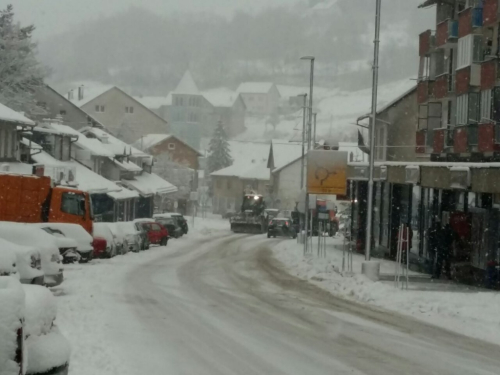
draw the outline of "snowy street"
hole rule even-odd
[[[234,235],[223,229],[216,230],[203,229],[184,238],[139,254],[133,254],[87,265],[71,266],[66,272],[67,280],[55,293],[59,295],[58,324],[72,343],[73,349],[71,374],[369,374],[497,374],[500,364],[496,346],[458,335],[398,314],[369,308],[334,296],[285,272],[281,264],[273,258],[271,248],[280,240],[269,240],[261,236]]]

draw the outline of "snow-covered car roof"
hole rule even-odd
[[[40,226],[41,229],[45,231],[49,234],[53,236],[57,245],[59,249],[65,249],[72,248],[77,249],[78,247],[78,243],[73,238],[67,237],[66,236],[61,230],[57,228],[51,227],[49,223],[47,223],[46,226]],[[61,232],[61,234],[55,233],[50,232],[52,231]]]
[[[136,219],[132,222],[136,223],[140,223],[142,222],[149,223],[154,223],[155,221],[155,219],[153,218],[139,218],[141,219]]]
[[[41,227],[47,227],[57,229],[61,231],[66,237],[75,240],[77,244],[77,250],[82,252],[93,251],[93,247],[92,245],[93,239],[91,235],[80,225],[76,224],[64,223],[54,223],[43,223],[29,224],[31,225]]]
[[[179,213],[174,212],[171,212],[167,213],[155,214],[154,213],[153,218],[163,218],[180,217],[178,216],[183,217],[183,215]]]

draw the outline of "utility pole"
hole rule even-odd
[[[307,100],[307,94],[303,94],[299,95],[299,97],[303,97],[303,116],[302,137],[302,146],[301,167],[301,172],[300,189],[302,190],[304,187],[304,165],[305,159],[304,161],[305,155],[305,142],[306,122]]]
[[[314,146],[311,148],[315,149],[316,145],[316,129],[317,117],[317,113],[314,113],[314,132],[312,145]]]
[[[377,108],[378,80],[379,60],[380,29],[381,7],[381,0],[376,0],[376,10],[375,29],[374,50],[373,74],[372,93],[372,111],[370,121],[370,130],[369,128],[370,142],[369,169],[368,191],[367,214],[366,232],[365,253],[365,258],[368,262],[371,258],[371,248],[373,207],[374,177],[374,156],[375,132]]]
[[[313,107],[313,95],[314,73],[314,64],[315,58],[312,56],[305,56],[300,58],[303,60],[310,60],[310,82],[309,105],[308,130],[307,137],[307,149],[309,153],[311,147],[312,129]],[[309,195],[307,192],[307,186],[306,188],[305,211],[305,234],[304,249],[304,253],[308,253],[308,239],[309,217]],[[311,235],[312,237],[312,230]]]

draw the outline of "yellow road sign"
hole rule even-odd
[[[347,152],[324,150],[313,150],[308,153],[307,162],[307,192],[310,194],[346,195],[347,191]]]

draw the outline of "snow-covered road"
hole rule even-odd
[[[315,286],[287,274],[272,257],[269,247],[277,241],[258,236],[235,235],[220,232],[170,243],[168,247],[91,266],[77,272],[88,272],[87,277],[97,278],[101,287],[91,291],[68,281],[66,295],[61,296],[59,324],[76,343],[71,374],[228,374],[266,374],[355,374],[427,374],[498,374],[500,368],[499,347],[457,335],[397,314],[368,308],[349,301],[336,298]],[[89,311],[82,312],[82,322],[68,321],[69,316],[77,317],[77,310],[87,301],[94,301]],[[81,342],[74,336],[80,334]]]

